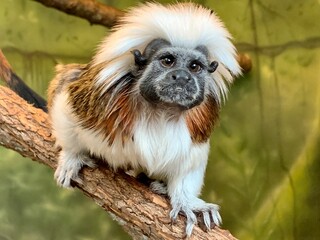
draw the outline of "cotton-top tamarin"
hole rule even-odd
[[[187,217],[186,232],[189,237],[197,220],[196,213],[202,213],[204,222],[209,230],[213,224],[219,225],[221,221],[217,204],[207,203],[198,197],[202,186],[208,157],[210,134],[218,118],[220,106],[227,94],[227,87],[241,71],[237,61],[235,48],[230,40],[231,36],[214,12],[193,3],[181,3],[165,6],[155,3],[149,3],[132,9],[120,20],[119,24],[101,44],[97,53],[89,64],[58,66],[56,77],[49,86],[48,105],[54,134],[57,143],[61,148],[58,167],[55,173],[55,178],[58,184],[64,187],[70,187],[71,181],[80,181],[79,172],[84,165],[94,166],[90,156],[95,156],[105,161],[113,168],[131,169],[137,173],[142,172],[156,181],[151,184],[153,190],[168,194],[172,207],[170,217],[175,220],[180,211]]]

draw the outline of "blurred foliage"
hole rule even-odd
[[[267,0],[231,0],[227,1],[211,0],[197,2],[215,10],[225,23],[234,37],[238,49],[249,53],[253,61],[253,68],[252,72],[238,79],[231,88],[229,98],[222,110],[220,124],[216,127],[212,139],[212,148],[205,181],[203,196],[206,200],[220,204],[225,227],[240,239],[319,239],[320,235],[320,153],[319,149],[320,107],[320,26],[319,21],[320,3],[316,0]],[[129,239],[119,226],[101,209],[77,191],[59,189],[54,183],[51,170],[23,158],[17,154],[0,147],[0,239],[12,240],[65,239],[87,240],[92,239]],[[88,62],[96,47],[108,30],[100,26],[92,26],[86,21],[45,7],[33,1],[17,0],[1,0],[0,5],[0,45],[16,72],[34,89],[44,96],[49,81],[54,75],[54,67],[57,63]],[[136,4],[139,1],[126,1],[104,0],[106,4],[125,9]],[[163,2],[175,2],[168,0]]]

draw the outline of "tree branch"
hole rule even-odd
[[[115,24],[118,17],[123,16],[124,12],[115,8],[111,7],[101,3],[94,0],[34,0],[48,7],[54,8],[71,15],[77,16],[83,18],[87,20],[92,24],[96,24],[103,25],[107,27],[111,27]]]
[[[112,214],[116,219],[134,239],[141,239],[145,237],[149,239],[181,239],[185,237],[184,229],[186,220],[183,216],[179,216],[177,223],[171,224],[169,217],[170,205],[168,199],[151,192],[148,187],[122,172],[115,173],[106,166],[100,165],[95,169],[84,168],[82,172],[83,178],[83,184],[77,184],[77,188],[91,198],[104,209]],[[54,146],[55,141],[51,134],[50,126],[48,116],[45,112],[32,106],[26,102],[9,89],[5,87],[0,87],[0,144],[8,148],[15,150],[24,156],[46,165],[53,169],[57,167],[57,161],[58,151]],[[196,225],[191,239],[207,239],[226,240],[235,239],[228,231],[216,228],[206,233]]]

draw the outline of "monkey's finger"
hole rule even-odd
[[[203,212],[203,219],[206,227],[209,231],[211,228],[211,221],[209,212],[205,211],[207,212]]]
[[[222,223],[222,219],[218,210],[214,209],[211,210],[211,215],[214,223],[215,225],[220,226]]]
[[[187,209],[185,210],[184,211],[187,217],[186,229],[186,233],[189,238],[191,235],[195,224],[197,224],[197,218],[195,214],[194,214],[192,210]]]

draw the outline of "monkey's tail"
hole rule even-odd
[[[3,79],[10,89],[11,89],[30,104],[34,105],[34,107],[41,109],[46,112],[47,112],[47,104],[46,100],[39,95],[26,85],[24,81],[15,73],[13,71],[11,67],[1,50],[0,51],[0,78]]]

